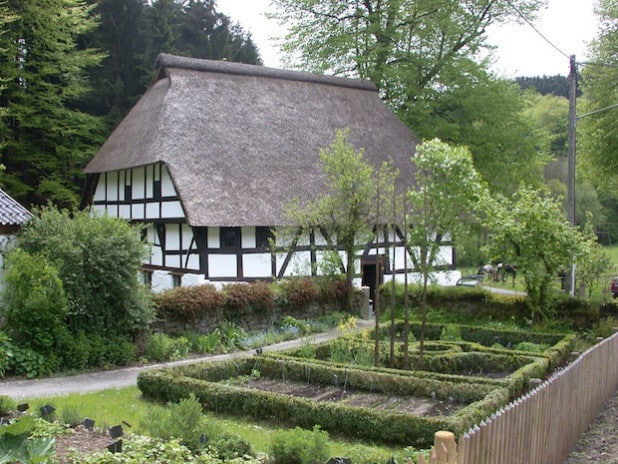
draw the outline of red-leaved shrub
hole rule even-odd
[[[157,304],[160,314],[167,319],[186,321],[195,320],[208,315],[213,315],[222,310],[225,302],[225,295],[210,284],[203,284],[203,285],[183,287],[173,289],[154,295],[155,303]]]

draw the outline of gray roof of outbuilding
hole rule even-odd
[[[14,226],[23,224],[29,220],[32,216],[30,212],[0,188],[0,225],[5,226]]]
[[[284,224],[283,212],[285,204],[296,196],[302,201],[314,199],[324,187],[324,175],[319,167],[319,150],[332,144],[336,129],[350,128],[350,142],[358,149],[363,149],[366,160],[375,166],[390,158],[401,172],[399,184],[409,183],[414,171],[410,159],[419,141],[380,99],[376,87],[369,81],[311,74],[229,62],[193,59],[162,54],[157,58],[158,78],[111,135],[85,169],[85,173],[101,173],[161,162],[166,164],[183,203],[188,223],[194,226],[270,226]]]

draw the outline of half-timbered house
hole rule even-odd
[[[294,197],[304,200],[314,199],[323,191],[325,177],[319,167],[319,150],[333,142],[336,129],[350,128],[349,139],[357,149],[363,149],[367,161],[375,166],[390,158],[401,173],[398,187],[403,190],[413,176],[411,157],[418,142],[416,138],[381,101],[375,86],[368,81],[319,75],[220,61],[201,60],[161,54],[156,61],[157,73],[149,89],[119,125],[87,166],[88,184],[83,201],[95,210],[145,225],[145,237],[152,245],[151,257],[144,267],[154,289],[205,282],[229,282],[268,279],[314,272],[328,243],[319,231],[303,231],[295,238],[292,252],[273,252],[270,245],[272,230],[289,225],[284,214],[285,205]],[[375,272],[376,253],[368,248],[357,263],[359,278]],[[444,247],[444,262],[452,263],[450,247]],[[388,236],[383,236],[383,254],[387,255]]]

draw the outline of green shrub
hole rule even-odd
[[[341,311],[345,306],[345,299],[347,294],[345,276],[334,276],[332,277],[326,277],[317,279],[316,282],[318,286],[319,294],[319,302],[323,305],[331,305]]]
[[[17,375],[22,375],[30,379],[33,378],[49,375],[57,370],[59,366],[58,359],[55,355],[44,355],[29,348],[23,348],[16,346],[11,347],[12,355],[10,362],[10,371]]]
[[[156,333],[151,335],[147,342],[145,356],[150,360],[158,362],[186,358],[190,351],[190,342],[184,337],[173,338],[163,333]]]
[[[274,433],[271,439],[270,449],[274,464],[322,464],[327,461],[330,453],[328,445],[328,433],[315,426],[312,431],[305,430],[299,427],[289,430],[280,430]]]
[[[609,317],[602,318],[598,323],[594,324],[591,330],[591,336],[596,339],[598,337],[605,338],[609,337],[614,334],[615,330],[618,326],[618,318],[611,316],[607,316]]]
[[[240,347],[243,339],[246,335],[246,333],[240,326],[233,322],[229,321],[223,321],[220,325],[220,330],[223,347],[226,351],[233,350]]]
[[[105,361],[113,366],[126,366],[136,359],[137,355],[137,348],[135,344],[123,337],[119,336],[109,340],[107,343],[107,348],[105,351]],[[187,349],[183,349],[182,357],[186,357],[188,350]]]
[[[2,395],[0,395],[0,416],[3,416],[12,411],[16,411],[16,403],[13,399],[8,396]]]
[[[10,338],[4,333],[0,331],[0,379],[4,377],[5,373],[9,370],[10,366],[10,362],[12,355],[12,346],[10,342]]]
[[[93,214],[89,211],[67,210],[58,210],[52,207],[37,210],[18,237],[17,245],[28,253],[41,255],[56,268],[69,304],[66,321],[72,333],[77,333],[81,330],[87,333],[101,334],[108,338],[118,335],[130,336],[137,330],[145,329],[154,320],[154,309],[149,292],[138,277],[142,262],[149,254],[148,246],[142,241],[140,228],[131,226],[127,221],[109,216]]]
[[[154,296],[159,313],[165,318],[174,320],[191,321],[205,317],[211,317],[218,314],[222,311],[225,301],[225,295],[210,284],[206,284],[196,286],[180,287],[162,292]]]
[[[193,352],[202,354],[211,353],[217,350],[220,347],[222,340],[220,328],[216,328],[207,334],[199,335],[201,334],[186,334],[185,337],[189,340],[191,352]]]
[[[177,439],[191,450],[195,451],[203,447],[201,440],[201,436],[204,431],[204,419],[202,413],[202,407],[200,403],[192,393],[188,398],[182,399],[177,403],[168,403],[167,409],[154,408],[150,408],[147,413],[146,418],[142,426],[149,431],[151,436],[165,440]]]
[[[66,407],[61,410],[60,419],[61,423],[74,427],[83,421],[83,418],[78,409],[74,407]]]
[[[149,360],[159,362],[169,360],[172,352],[172,339],[168,335],[161,333],[154,333],[149,338],[147,342],[145,355]]]
[[[455,324],[447,324],[443,326],[440,337],[440,340],[445,341],[457,341],[461,340],[461,333],[460,326]]]
[[[208,442],[208,452],[213,456],[224,461],[228,461],[245,456],[251,456],[253,453],[250,444],[239,435],[231,433],[224,433],[216,436]]]
[[[523,341],[514,346],[514,350],[521,351],[537,353],[542,353],[550,347],[546,344],[541,344]]]
[[[64,319],[68,311],[68,305],[62,282],[59,277],[57,269],[43,256],[32,254],[20,249],[14,249],[5,257],[4,284],[2,295],[2,303],[0,316],[4,319],[3,329],[11,339],[13,345],[45,356],[54,354],[58,344],[58,338],[67,333],[67,329],[64,323]]]

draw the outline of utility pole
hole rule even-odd
[[[575,227],[575,180],[576,158],[576,123],[577,119],[576,112],[577,75],[575,55],[570,55],[570,62],[569,85],[569,103],[568,126],[568,171],[567,194],[567,214],[569,223]],[[571,271],[567,274],[565,283],[568,290],[571,295],[575,295],[575,264],[573,260]]]

